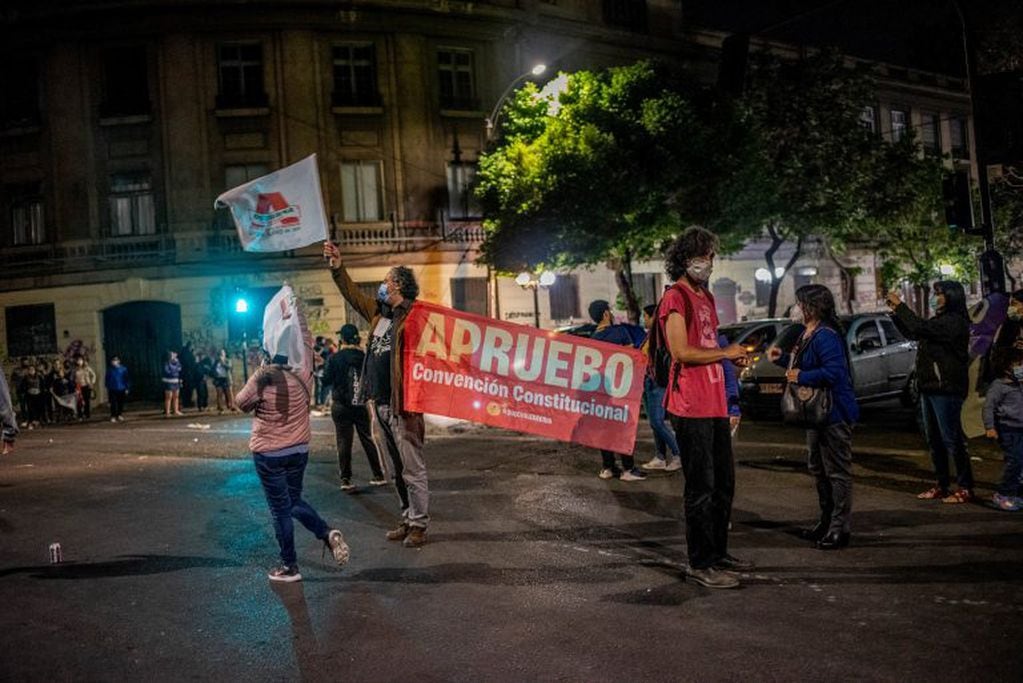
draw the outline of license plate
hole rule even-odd
[[[760,393],[765,394],[781,394],[783,391],[783,384],[777,383],[768,383],[764,384],[759,384]]]

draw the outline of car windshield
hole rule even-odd
[[[743,331],[749,329],[750,325],[745,323],[744,325],[731,325],[719,327],[719,334],[724,336],[727,339],[728,343],[734,343],[736,339],[740,336]]]
[[[776,339],[774,345],[781,349],[785,353],[789,352],[795,345],[805,328],[802,324],[792,324],[783,329]]]

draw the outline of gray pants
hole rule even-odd
[[[425,426],[423,415],[414,413],[393,414],[389,405],[370,401],[369,405],[372,418],[372,437],[379,453],[390,456],[380,458],[381,463],[393,478],[400,499],[402,519],[407,526],[427,528],[429,522],[429,495],[427,471],[423,453]]]
[[[842,422],[815,429],[807,429],[808,461],[808,470],[815,479],[820,504],[822,521],[830,524],[829,532],[849,532],[852,502],[852,454],[851,447],[852,425]]]

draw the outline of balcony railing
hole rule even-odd
[[[169,235],[118,237],[72,241],[56,244],[0,248],[0,280],[112,270],[122,270],[162,265],[207,263],[237,268],[255,260],[287,259],[293,264],[287,267],[310,267],[323,264],[318,259],[318,246],[285,252],[263,253],[243,252],[235,230],[211,230]],[[479,220],[448,220],[442,213],[436,221],[415,221],[362,224],[345,224],[338,221],[337,238],[345,250],[366,255],[421,251],[450,252],[477,249],[485,234]]]

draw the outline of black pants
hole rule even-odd
[[[44,395],[40,394],[27,394],[27,418],[30,423],[35,422],[42,422],[45,418]]]
[[[110,414],[111,418],[115,418],[119,417],[123,414],[126,396],[127,391],[121,390],[110,390],[109,395]]]
[[[91,408],[92,388],[88,386],[82,386],[80,389],[81,398],[78,404],[78,417],[91,418]]]
[[[852,502],[852,453],[851,448],[852,426],[845,422],[841,422],[817,429],[807,429],[808,461],[808,470],[815,480],[821,513],[821,520],[828,525],[831,532],[848,532],[850,528],[850,521]]]
[[[615,459],[616,453],[605,450],[601,450],[602,462],[602,468],[614,471],[618,470]],[[635,467],[633,455],[620,455],[622,463],[622,469],[625,471],[630,471]]]
[[[195,384],[196,396],[196,406],[198,410],[205,410],[208,408],[209,398],[208,386],[205,379]]]
[[[369,414],[366,406],[358,405],[345,405],[339,401],[332,403],[331,414],[335,427],[337,452],[340,477],[344,479],[352,479],[352,460],[353,430],[357,431],[359,439],[370,465],[375,480],[383,479],[383,474],[379,460],[379,455],[371,437],[369,418]]]
[[[681,462],[685,478],[684,502],[686,537],[690,568],[696,569],[708,568],[727,555],[728,528],[734,492],[734,466],[729,422],[728,418],[683,418],[671,416],[681,454]]]

